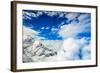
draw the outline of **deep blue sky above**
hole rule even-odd
[[[40,10],[42,11],[34,10],[23,10],[23,26],[28,27],[35,31],[39,32],[38,36],[45,38],[43,39],[52,40],[61,40],[66,39],[64,38],[69,36],[66,36],[70,34],[70,32],[67,33],[67,30],[68,30],[72,31],[75,35],[74,37],[82,38],[83,37],[91,37],[91,31],[90,33],[91,27],[91,14],[89,13],[85,13],[73,12],[69,12],[53,11],[44,11]],[[73,31],[74,27],[73,29],[74,25],[73,27],[74,24],[76,28],[79,28],[78,30],[76,29]],[[72,25],[70,26],[68,26],[69,28],[70,27],[70,29],[67,28],[67,26],[67,25]],[[74,31],[79,31],[81,32],[76,32],[74,33]],[[68,37],[73,37],[73,35],[72,35]],[[65,32],[66,35],[62,34]],[[87,31],[84,30],[86,29]],[[80,26],[77,26],[78,25]],[[66,30],[65,28],[66,27]]]

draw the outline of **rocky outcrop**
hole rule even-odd
[[[24,63],[29,62],[34,62],[43,61],[47,58],[51,56],[57,55],[57,52],[52,50],[53,49],[50,49],[43,45],[39,40],[37,41],[35,40],[31,37],[26,39],[23,41],[23,61]],[[28,35],[28,37],[29,37],[29,36]]]

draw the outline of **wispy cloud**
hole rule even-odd
[[[45,11],[44,13],[48,15],[49,16],[54,16],[58,14],[58,12],[57,12]]]
[[[43,14],[43,12],[39,11],[37,13],[25,11],[23,11],[23,19],[32,19],[32,17],[37,17]]]
[[[30,19],[31,21],[30,13],[26,12],[23,12],[23,19]]]
[[[78,18],[78,19],[80,22],[88,19],[89,16],[90,18],[90,14],[86,13],[88,14],[81,14]]]
[[[65,15],[66,19],[67,17],[69,21],[74,19],[79,16],[79,13],[71,12],[73,13],[69,13]]]
[[[56,32],[60,29],[56,28],[52,28],[51,30],[52,32]]]

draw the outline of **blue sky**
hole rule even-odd
[[[53,11],[45,11],[39,10],[41,11],[35,10],[23,10],[23,26],[27,27],[33,30],[38,32],[39,34],[37,35],[44,38],[42,39],[49,40],[63,40],[70,37],[79,38],[84,38],[82,37],[90,38],[91,36],[91,14],[89,13],[85,13],[73,12],[69,12]]]

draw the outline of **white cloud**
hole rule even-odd
[[[48,47],[48,48],[53,50],[56,51],[57,51],[57,55],[46,58],[46,60],[44,57],[45,61],[60,61],[73,60],[77,60],[78,59],[79,61],[80,58],[79,53],[82,57],[82,59],[90,59],[91,53],[88,53],[91,51],[90,46],[90,44],[87,45],[87,42],[91,42],[85,39],[87,38],[77,39],[73,38],[69,38],[63,41],[61,40],[62,41],[56,40],[57,41],[51,40],[42,41],[42,44],[44,44],[44,46]],[[82,51],[83,52],[80,52],[80,48]]]
[[[43,12],[42,11],[38,11],[37,14],[37,16],[39,16],[43,14]]]
[[[79,25],[69,24],[67,25],[65,25],[61,26],[61,28],[59,32],[59,35],[63,37],[64,38],[73,37],[77,35],[77,33],[81,32],[78,30],[80,30],[80,26]]]
[[[85,46],[84,46],[82,50],[82,54],[84,54],[83,57],[83,59],[90,59],[91,57],[91,48],[90,44]]]
[[[86,19],[82,21],[80,21],[80,23],[85,24],[89,24],[91,21],[91,19]]]
[[[67,60],[68,59],[73,59],[71,60],[76,59],[81,59],[79,58],[79,54],[83,55],[82,56],[82,59],[89,59],[91,54],[87,52],[90,52],[91,51],[90,46],[90,44],[88,45],[85,43],[90,41],[88,41],[84,38],[80,39],[69,38],[65,40],[64,39],[63,48],[65,52],[65,54],[64,54]],[[80,48],[82,51],[80,54]]]
[[[85,18],[89,17],[89,14],[81,14],[78,18],[79,21],[81,22],[85,20],[85,19],[88,20]]]
[[[29,36],[34,37],[38,35],[38,32],[31,29],[27,27],[23,26],[23,40],[24,40],[29,37]]]
[[[36,12],[38,13],[30,12],[23,11],[23,18],[28,19],[30,19],[31,21],[32,17],[37,17],[43,14],[43,12],[39,11]]]
[[[23,26],[23,40],[24,40],[31,37],[35,39],[35,40],[46,39],[44,37],[38,36],[39,34],[39,32],[31,29],[27,27]]]
[[[33,35],[31,34],[37,35],[38,33],[38,32],[27,27],[23,26],[23,34],[28,35]]]
[[[73,37],[74,37],[78,34],[83,32],[87,32],[90,31],[90,27],[89,29],[90,25],[90,24],[83,25],[79,24],[69,24],[61,26],[60,30],[59,31],[59,35],[64,38]]]
[[[46,58],[43,59],[47,62],[48,61],[59,61],[74,60],[79,60],[80,58],[79,54],[83,57],[81,58],[82,60],[85,59],[90,59],[91,57],[90,58],[91,54],[92,53],[88,53],[91,51],[90,46],[90,44],[86,45],[88,44],[86,43],[91,41],[87,41],[86,38],[78,39],[73,38],[69,38],[63,41],[61,40],[62,41],[56,40],[57,41],[51,40],[41,41],[43,45],[44,43],[44,46],[48,47],[48,48],[53,50],[56,51],[57,51],[57,55],[56,55]],[[81,49],[81,53],[80,51]]]
[[[58,28],[53,28],[51,29],[53,33],[54,32],[58,31]]]
[[[58,14],[58,12],[48,11],[43,12],[49,16],[53,16]]]
[[[49,27],[45,27],[45,29],[49,29]]]
[[[42,40],[42,44],[44,44],[44,46],[48,47],[50,49],[55,50],[53,51],[58,51],[62,48],[63,40]]]
[[[65,22],[61,22],[60,26],[64,24],[65,24]]]
[[[38,15],[36,13],[30,12],[30,17],[38,17]]]
[[[79,14],[80,13],[76,13],[72,12],[73,13],[69,13],[64,16],[67,18],[69,19],[67,20],[72,20],[76,18]]]
[[[42,30],[47,29],[49,29],[49,27],[41,27]]]
[[[79,52],[80,47],[82,46],[79,41],[72,38],[69,38],[65,40],[64,39],[63,48],[65,52],[65,55],[66,59],[75,59],[79,56],[74,56],[75,54]]]
[[[45,27],[40,28],[43,29],[45,29]]]
[[[23,15],[31,16],[30,12],[24,12],[23,10]]]
[[[65,17],[65,14],[67,14],[67,12],[63,12],[55,11],[46,11],[43,13],[47,14],[47,15],[52,17],[53,16],[58,15],[59,19],[61,17]]]
[[[30,14],[27,12],[23,12],[23,19],[27,19],[31,20]]]
[[[23,19],[27,19],[31,20],[31,17],[27,16],[24,16]]]
[[[59,17],[64,17],[64,13],[59,13]]]
[[[90,23],[90,18],[87,17],[90,17],[90,14],[86,13],[88,14],[82,14],[71,12],[73,13],[69,13],[64,16],[69,19],[67,21],[67,22],[71,20],[74,20],[70,23],[74,23],[74,24],[78,22],[74,19],[77,19],[79,22],[77,23],[84,24],[82,25],[89,23]],[[76,17],[77,17],[78,18],[76,18]]]
[[[30,13],[31,16],[33,17],[37,17],[43,14],[43,12],[37,11],[37,13],[31,12]]]
[[[69,13],[65,12],[59,12],[58,15],[59,13],[59,17],[64,17]]]

